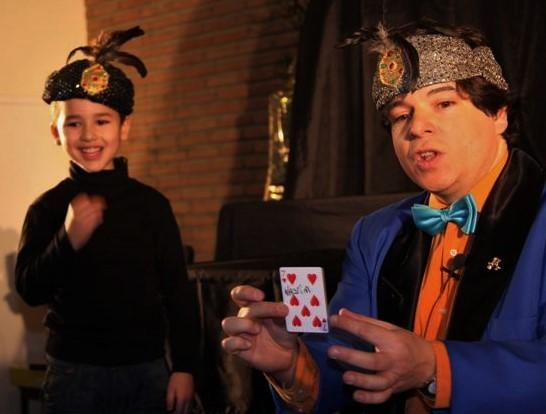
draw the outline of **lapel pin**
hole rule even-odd
[[[487,264],[487,269],[490,270],[498,271],[502,269],[501,265],[500,267],[501,259],[497,257],[493,257]]]

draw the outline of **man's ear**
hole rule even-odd
[[[60,146],[61,144],[60,135],[57,127],[56,124],[52,123],[50,125],[50,132],[52,136],[56,142],[56,144]]]
[[[505,132],[508,127],[507,108],[508,107],[504,106],[494,115],[495,130],[497,134],[501,135]]]
[[[121,125],[120,132],[121,140],[125,141],[126,140],[128,139],[131,125],[131,117],[127,116],[123,121]]]

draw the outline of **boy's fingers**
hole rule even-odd
[[[81,210],[85,210],[88,208],[93,209],[99,209],[104,210],[107,206],[106,201],[104,197],[99,195],[89,195],[85,193],[79,193],[71,200],[70,204],[74,210],[78,211]]]
[[[104,197],[99,195],[94,195],[89,197],[90,203],[97,207],[98,207],[103,210],[106,209],[107,206],[106,201]]]
[[[89,201],[89,196],[85,193],[79,193],[71,200],[70,204],[74,207],[77,207],[88,203]]]

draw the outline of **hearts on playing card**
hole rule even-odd
[[[315,273],[311,273],[307,275],[308,279],[312,285],[313,284],[314,284],[317,279],[317,275]]]
[[[287,276],[288,279],[291,284],[295,284],[294,283],[296,279],[296,274],[292,273],[288,273]]]
[[[314,318],[312,323],[314,327],[321,327],[322,325],[322,324],[321,320],[317,317]]]
[[[318,299],[314,294],[310,301],[310,305],[313,306],[319,306],[320,304],[319,300]]]
[[[307,317],[309,317],[311,313],[310,314],[310,310],[306,307],[308,306],[305,306],[303,307],[301,312],[302,316]]]
[[[293,318],[292,325],[295,326],[302,326],[302,323],[300,319],[296,316]],[[320,321],[319,322],[320,324]]]
[[[299,305],[299,301],[295,295],[292,295],[292,296],[290,300],[290,305],[294,306],[298,306]]]

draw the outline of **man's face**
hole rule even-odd
[[[428,86],[394,99],[387,107],[386,114],[391,126],[391,134],[395,151],[401,165],[408,176],[420,187],[435,194],[446,203],[451,203],[469,192],[489,171],[502,156],[506,143],[501,135],[507,127],[506,110],[502,109],[495,116],[489,116],[474,106],[470,99],[457,91],[455,81]]]
[[[58,116],[55,123],[51,125],[51,131],[54,137],[63,147],[71,159],[87,172],[96,172],[113,168],[113,159],[117,155],[121,141],[127,138],[129,130],[128,118],[122,123],[118,112],[104,105],[92,102],[85,99],[71,99],[66,101],[57,103],[60,107]]]

